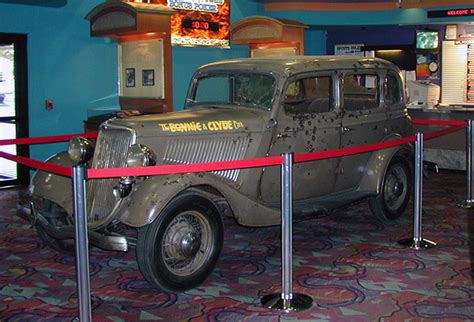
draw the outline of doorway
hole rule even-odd
[[[0,33],[0,139],[11,139],[24,137],[28,137],[28,101],[27,78],[27,36],[22,34],[12,34]],[[29,180],[29,169],[12,161],[0,157],[0,187],[22,184],[27,184]],[[27,145],[16,146],[14,145],[0,146],[0,151],[16,155],[29,157],[29,149]]]

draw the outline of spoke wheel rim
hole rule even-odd
[[[202,266],[211,255],[212,251],[212,231],[209,222],[202,213],[193,210],[189,210],[181,213],[173,219],[167,227],[162,240],[161,248],[163,255],[164,263],[168,270],[174,274],[180,276],[187,276],[193,273]]]

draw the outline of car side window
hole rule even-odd
[[[389,72],[385,77],[384,86],[384,101],[387,108],[392,109],[399,108],[403,106],[402,87],[400,78],[395,74],[393,72]]]
[[[343,89],[343,103],[345,111],[359,111],[377,108],[379,105],[378,97],[379,79],[378,75],[365,73],[344,74]]]
[[[329,112],[332,108],[332,80],[330,76],[315,76],[295,80],[290,82],[285,92],[284,101],[284,107],[285,113],[290,114],[315,113],[322,113]]]

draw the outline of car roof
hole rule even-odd
[[[199,70],[201,72],[226,69],[231,70],[252,70],[264,72],[272,72],[281,74],[285,74],[288,76],[302,72],[317,70],[349,69],[358,68],[388,68],[398,70],[398,68],[392,63],[379,58],[375,58],[351,56],[332,56],[296,56],[274,57],[248,58],[244,58],[220,61],[202,66]]]

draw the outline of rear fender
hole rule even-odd
[[[406,144],[408,145],[398,146],[392,148],[375,151],[370,158],[367,164],[365,173],[361,181],[359,188],[360,191],[369,192],[369,193],[378,195],[380,193],[386,171],[390,162],[395,155],[400,154],[405,157],[410,161],[413,154],[413,146]],[[388,141],[401,138],[399,135],[394,135],[385,139],[384,141]]]
[[[71,178],[58,175],[42,171],[37,171],[32,177],[29,189],[29,193],[35,196],[53,201],[64,209],[68,214],[73,215],[72,185]],[[72,164],[68,152],[64,151],[50,157],[46,162],[67,167],[72,167]]]

